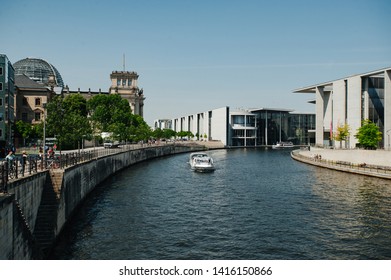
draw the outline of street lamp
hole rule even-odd
[[[46,138],[46,107],[47,103],[43,103],[43,105],[42,103],[44,111],[43,126],[43,153],[45,156],[46,152],[45,154]]]

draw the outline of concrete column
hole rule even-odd
[[[349,138],[349,142],[350,148],[354,148],[359,141],[353,136],[357,133],[357,129],[361,127],[361,101],[362,85],[361,76],[354,76],[349,78],[348,79],[348,106],[347,117],[348,123],[351,129],[350,137]]]
[[[321,87],[316,87],[316,145],[318,145],[323,146],[324,144],[324,96],[323,88]]]
[[[363,102],[365,103],[363,104],[364,108],[362,119],[364,120],[369,118],[369,99],[368,88],[369,86],[368,77],[363,78],[365,79],[363,91],[364,98]]]
[[[391,70],[388,70],[384,72],[384,148],[390,150],[391,150],[391,97]]]

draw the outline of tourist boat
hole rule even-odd
[[[278,149],[289,148],[293,148],[294,146],[292,142],[278,142],[277,144],[273,145],[272,144],[272,149]]]
[[[189,163],[191,167],[192,170],[199,172],[211,172],[215,170],[213,159],[205,153],[203,152],[196,152],[190,154]]]

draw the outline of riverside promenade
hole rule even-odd
[[[379,150],[366,150],[354,149],[350,150],[340,149],[329,149],[315,148],[311,147],[310,150],[304,149],[292,151],[291,155],[293,159],[309,164],[325,168],[357,174],[382,178],[387,179],[391,179],[391,151]]]

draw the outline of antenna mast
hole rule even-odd
[[[125,73],[125,54],[123,54],[123,70]]]

